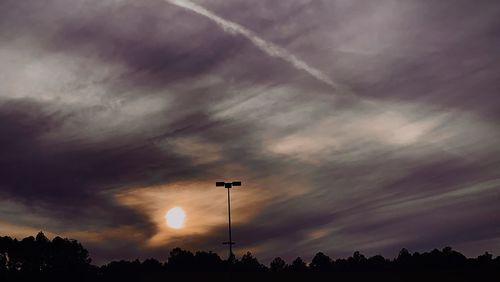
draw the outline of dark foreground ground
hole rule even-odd
[[[57,237],[50,241],[41,231],[36,237],[31,236],[20,240],[0,236],[0,282],[17,281],[274,281],[278,280],[293,281],[470,281],[500,281],[500,257],[495,258],[487,252],[475,258],[468,258],[448,246],[441,250],[435,249],[429,252],[419,253],[402,249],[396,258],[390,259],[379,256],[366,257],[358,252],[347,258],[333,259],[319,251],[310,262],[305,262],[299,257],[288,263],[278,256],[268,265],[261,264],[250,252],[239,258],[223,259],[216,253],[200,251],[194,253],[178,248],[171,249],[169,259],[164,262],[153,259],[127,261],[127,260],[116,261],[100,266],[93,265],[88,252],[78,241]]]
[[[62,275],[49,276],[41,275],[23,275],[8,277],[3,277],[0,281],[389,281],[475,281],[500,281],[500,276],[498,271],[494,272],[475,272],[453,271],[417,272],[391,272],[361,272],[329,273],[325,272],[307,273],[260,273],[250,272],[232,273],[222,272],[218,273],[208,272],[184,272],[164,274],[162,273],[144,273],[132,275],[125,275],[117,274],[109,276],[88,276],[84,275],[76,276],[70,273]]]

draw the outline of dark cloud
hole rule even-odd
[[[3,26],[5,38],[19,40],[28,36],[35,39],[45,52],[54,53],[62,53],[89,58],[100,62],[119,66],[123,68],[118,74],[104,79],[115,94],[129,92],[130,88],[141,89],[140,95],[150,94],[182,82],[184,79],[196,80],[209,73],[223,77],[225,81],[248,84],[257,83],[290,83],[293,77],[297,80],[307,80],[299,73],[278,59],[266,57],[245,38],[226,33],[217,25],[202,17],[193,17],[192,14],[162,1],[151,0],[140,4],[133,4],[129,2],[112,2],[96,5],[86,5],[82,2],[78,2],[78,12],[68,12],[70,4],[60,1],[48,1],[43,6],[11,3],[4,4],[13,20]],[[204,97],[220,96],[225,90],[189,89],[188,99],[202,104]],[[29,20],[21,20],[14,15],[18,15]],[[235,63],[226,63],[229,59]]]
[[[40,207],[68,224],[89,224],[96,228],[108,225],[121,224],[135,224],[148,221],[135,212],[116,205],[100,193],[120,184],[126,186],[132,184],[138,179],[147,180],[146,174],[151,172],[151,167],[155,165],[165,170],[177,160],[171,156],[158,155],[154,148],[123,143],[116,140],[110,140],[106,143],[89,144],[82,140],[72,140],[68,138],[55,141],[46,140],[49,133],[71,118],[63,113],[44,111],[44,104],[27,101],[10,101],[1,104],[2,152],[1,188],[3,196],[33,207]]]

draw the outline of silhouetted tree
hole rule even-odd
[[[367,269],[374,271],[384,271],[388,269],[389,267],[390,261],[384,258],[384,257],[380,255],[376,255],[371,257],[367,260]]]
[[[304,272],[308,269],[306,264],[302,259],[301,257],[297,257],[288,268],[289,271],[294,272]]]
[[[493,255],[487,252],[486,252],[483,254],[478,256],[476,260],[476,267],[482,270],[482,271],[486,271],[491,269],[495,267],[493,257]],[[497,267],[500,267],[498,264]]]
[[[6,274],[9,268],[8,265],[8,256],[11,243],[11,238],[7,237],[0,237],[0,277],[5,277]]]
[[[409,251],[405,248],[401,249],[396,260],[397,261],[400,263],[408,262],[410,261],[412,256]]]
[[[493,257],[491,253],[485,252],[485,253],[477,257],[478,262],[481,264],[488,264],[492,262],[493,261]]]
[[[330,257],[321,252],[318,252],[313,258],[309,266],[311,270],[318,271],[328,271],[331,269],[332,265],[332,261]]]
[[[195,261],[196,269],[200,271],[206,271],[211,272],[222,271],[223,269],[223,262],[220,256],[215,253],[211,252],[196,252],[195,257],[194,256]]]
[[[284,260],[280,257],[276,257],[270,264],[270,271],[275,272],[282,272],[287,270],[288,266]]]
[[[37,261],[39,265],[39,270],[42,271],[48,270],[50,261],[49,260],[51,253],[51,249],[52,245],[50,240],[46,237],[42,231],[41,231],[36,235],[35,240],[36,248],[36,252],[38,256]]]
[[[170,253],[170,257],[169,257],[167,265],[169,270],[178,271],[188,271],[194,267],[195,263],[195,256],[189,251],[183,250],[180,248],[174,248]]]
[[[20,256],[21,266],[21,271],[25,273],[33,274],[40,271],[41,265],[41,256],[37,247],[35,239],[32,235],[23,239],[22,240],[18,250],[18,255]]]
[[[7,258],[6,254],[2,253],[0,253],[0,273],[5,273],[3,272],[7,271]]]
[[[493,263],[495,266],[500,267],[500,256],[498,256],[494,259]]]
[[[48,256],[47,267],[49,271],[54,272],[68,272],[77,273],[86,271],[91,262],[88,251],[78,242],[75,240],[64,239],[58,236],[52,240],[50,255]]]
[[[352,256],[347,259],[347,263],[348,263],[350,269],[357,269],[361,270],[365,268],[366,266],[367,260],[365,256],[358,251],[355,251]]]
[[[441,253],[441,254],[443,262],[442,267],[451,268],[460,268],[464,266],[465,266],[467,259],[464,255],[452,249],[453,248],[448,246],[444,248],[443,249]]]
[[[256,258],[250,253],[252,252],[248,252],[242,256],[241,260],[237,261],[236,264],[236,269],[237,271],[248,272],[257,272],[266,271],[267,269],[264,265],[260,264]]]
[[[73,281],[85,280],[87,276],[95,273],[96,268],[90,265],[91,260],[88,253],[81,244],[74,240],[64,239],[57,237],[50,241],[41,231],[35,237],[31,236],[25,238],[20,241],[7,237],[0,237],[0,276],[6,279],[31,280],[35,277],[39,280],[47,279],[53,281],[57,277],[71,274]]]
[[[144,260],[141,265],[141,270],[144,272],[161,272],[163,269],[163,264],[157,260],[153,258],[149,258],[149,259]]]
[[[424,280],[455,281],[482,281],[488,279],[495,281],[500,279],[500,257],[495,258],[488,252],[475,258],[468,258],[448,246],[441,250],[435,249],[429,252],[411,254],[407,249],[402,249],[395,260],[389,260],[379,255],[368,258],[358,252],[347,258],[333,261],[321,251],[314,256],[309,266],[298,256],[288,267],[283,258],[277,257],[270,264],[270,270],[262,264],[249,252],[244,255],[238,260],[230,261],[221,259],[216,253],[199,251],[195,253],[177,248],[172,249],[167,264],[152,258],[142,261],[137,260],[129,261],[114,261],[100,267],[92,266],[88,252],[78,241],[56,237],[51,241],[41,232],[34,237],[30,236],[19,241],[8,237],[0,237],[0,281],[90,281],[157,281],[172,280],[199,281],[200,279],[221,281],[229,277],[233,280],[243,281],[256,280],[267,277],[277,278],[291,278],[300,277],[316,279],[327,275],[340,281],[420,281]],[[231,270],[231,276],[226,275],[225,270]],[[330,271],[334,274],[325,274]]]

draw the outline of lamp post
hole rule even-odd
[[[225,182],[219,182],[219,181],[215,183],[217,187],[223,187],[227,189],[228,207],[228,229],[229,241],[222,243],[229,245],[229,260],[232,260],[234,257],[232,250],[232,245],[235,244],[232,240],[231,223],[231,218],[230,197],[230,189],[234,186],[241,186],[241,181]]]

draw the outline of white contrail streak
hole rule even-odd
[[[334,88],[337,88],[337,85],[321,71],[310,66],[306,63],[284,49],[270,42],[265,41],[250,30],[236,23],[226,20],[197,4],[187,0],[164,0],[172,4],[194,12],[207,18],[213,21],[226,31],[233,34],[238,34],[243,36],[250,40],[255,46],[270,56],[280,58],[292,64],[297,69],[305,71],[313,77],[329,85]]]

